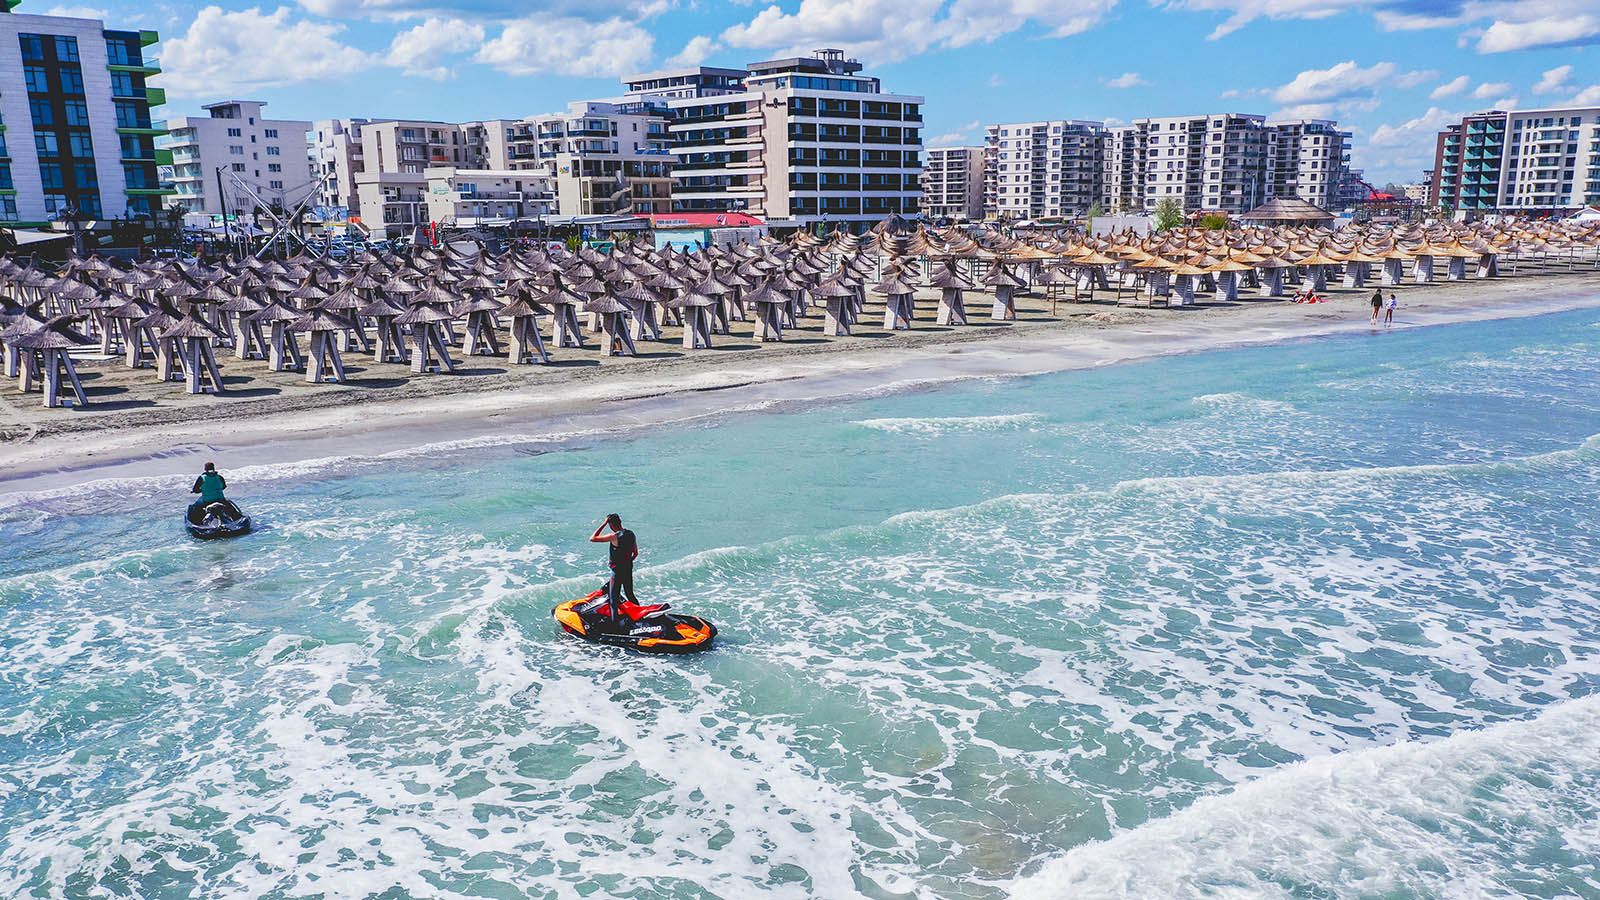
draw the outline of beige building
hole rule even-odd
[[[310,121],[265,119],[261,101],[229,100],[204,105],[205,117],[170,117],[166,123],[169,133],[157,139],[156,146],[172,152],[174,193],[169,199],[169,205],[183,208],[186,213],[206,216],[223,214],[225,203],[230,214],[255,206],[250,191],[263,202],[289,211],[315,189],[307,137]]]
[[[930,218],[975,221],[984,218],[984,168],[985,148],[977,146],[928,149],[922,177],[922,212]]]
[[[360,213],[355,177],[365,169],[363,149],[358,128],[374,120],[360,118],[318,120],[313,123],[310,137],[312,166],[316,183],[317,199],[313,202],[319,207],[332,210],[343,208],[349,216],[359,217]]]
[[[488,222],[557,215],[554,178],[542,170],[521,171],[509,170],[463,169],[451,167],[436,167],[425,170],[427,221],[461,227],[483,224]]]
[[[370,170],[356,174],[355,181],[359,206],[361,210],[360,223],[375,237],[409,236],[417,225],[428,222],[427,180],[423,172],[389,172]]]

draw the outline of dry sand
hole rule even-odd
[[[990,322],[988,296],[969,295],[970,326],[946,329],[931,325],[934,300],[920,296],[914,331],[883,332],[881,303],[872,303],[852,338],[823,338],[818,317],[808,318],[779,345],[752,342],[749,323],[734,322],[735,335],[715,336],[713,350],[683,351],[676,327],[664,331],[670,342],[640,344],[638,358],[602,358],[592,335],[586,349],[552,350],[554,365],[511,367],[503,357],[465,357],[458,375],[413,376],[407,368],[348,354],[346,385],[307,384],[297,373],[271,373],[262,362],[219,358],[229,394],[188,396],[178,384],[155,383],[151,369],[127,370],[116,360],[86,362],[80,367],[93,405],[80,410],[42,408],[37,394],[0,393],[0,492],[41,489],[97,478],[196,468],[193,456],[203,454],[226,468],[340,455],[370,455],[448,442],[492,441],[627,428],[779,402],[844,397],[962,378],[1058,371],[1173,353],[1323,334],[1370,333],[1370,290],[1333,289],[1331,302],[1307,305],[1245,297],[1234,303],[1171,309],[1057,302],[1038,295],[1020,298],[1016,323]],[[1600,272],[1526,269],[1519,275],[1491,280],[1399,286],[1399,328],[1532,314],[1600,304]]]

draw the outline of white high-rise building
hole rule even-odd
[[[314,121],[311,133],[311,150],[312,164],[317,180],[317,206],[331,210],[344,209],[348,215],[360,217],[360,210],[354,177],[365,169],[363,146],[360,140],[359,127],[374,121],[363,117]]]
[[[201,106],[210,115],[203,117],[175,117],[167,119],[168,134],[157,140],[158,147],[171,151],[173,158],[172,180],[175,191],[168,203],[191,214],[247,213],[259,205],[289,211],[318,188],[308,142],[309,121],[268,119],[263,116],[263,101],[227,100]]]
[[[1340,189],[1349,161],[1348,143],[1352,134],[1340,130],[1334,121],[1313,119],[1271,123],[1269,127],[1271,165],[1268,199],[1297,198],[1330,210],[1343,206]]]
[[[1438,135],[1433,179],[1430,188],[1430,203],[1441,204],[1450,209],[1536,211],[1568,210],[1600,202],[1600,106],[1527,109],[1512,111],[1495,110],[1472,114]]]
[[[569,104],[568,112],[530,116],[513,125],[509,157],[513,169],[543,168],[554,178],[561,214],[572,215],[668,213],[671,209],[674,158],[669,148],[668,115],[662,105],[620,101],[580,101]]]
[[[788,220],[802,225],[843,224],[857,231],[891,214],[916,214],[920,208],[922,97],[884,93],[878,78],[861,75],[861,64],[830,48],[814,55],[751,63],[745,71],[704,67],[626,78],[631,98],[663,104],[671,113],[672,151],[676,157],[673,209],[684,212],[744,211],[773,220]]]
[[[1232,214],[1245,213],[1265,202],[1270,196],[1269,164],[1272,134],[1261,115],[1225,113],[1202,116],[1188,116],[1139,119],[1134,123],[1145,146],[1144,208],[1152,209],[1164,199],[1176,199],[1185,211],[1212,210]]]
[[[1103,199],[1108,132],[1102,123],[1076,120],[1057,120],[993,125],[986,127],[985,183],[986,211],[1005,217],[1025,219],[1058,218],[1081,215]]]
[[[166,133],[164,125],[151,119],[151,109],[166,102],[162,89],[147,82],[161,70],[145,53],[159,38],[155,31],[111,31],[98,19],[9,13],[10,2],[0,22],[0,223],[41,225],[75,213],[81,220],[152,217],[161,207],[161,197],[173,190],[160,184],[157,164],[167,165],[165,151],[157,152],[153,139]]]
[[[922,212],[932,219],[979,220],[984,217],[984,168],[985,148],[979,146],[932,148],[926,151],[927,160],[923,171],[922,182],[923,191]]]

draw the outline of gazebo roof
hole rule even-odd
[[[1296,198],[1280,198],[1272,200],[1238,217],[1243,220],[1252,221],[1285,223],[1294,222],[1324,222],[1334,220],[1334,214],[1306,201]]]

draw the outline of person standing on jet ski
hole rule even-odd
[[[217,472],[214,462],[206,462],[203,473],[197,478],[192,487],[191,493],[199,494],[200,498],[191,506],[200,506],[211,503],[225,500],[224,491],[226,487],[226,480]]]
[[[633,573],[634,561],[638,555],[637,541],[633,532],[623,528],[620,517],[614,513],[608,515],[590,538],[591,542],[609,544],[609,564],[613,574],[612,579],[613,597],[619,600],[625,595],[627,601],[638,604],[634,588]]]

